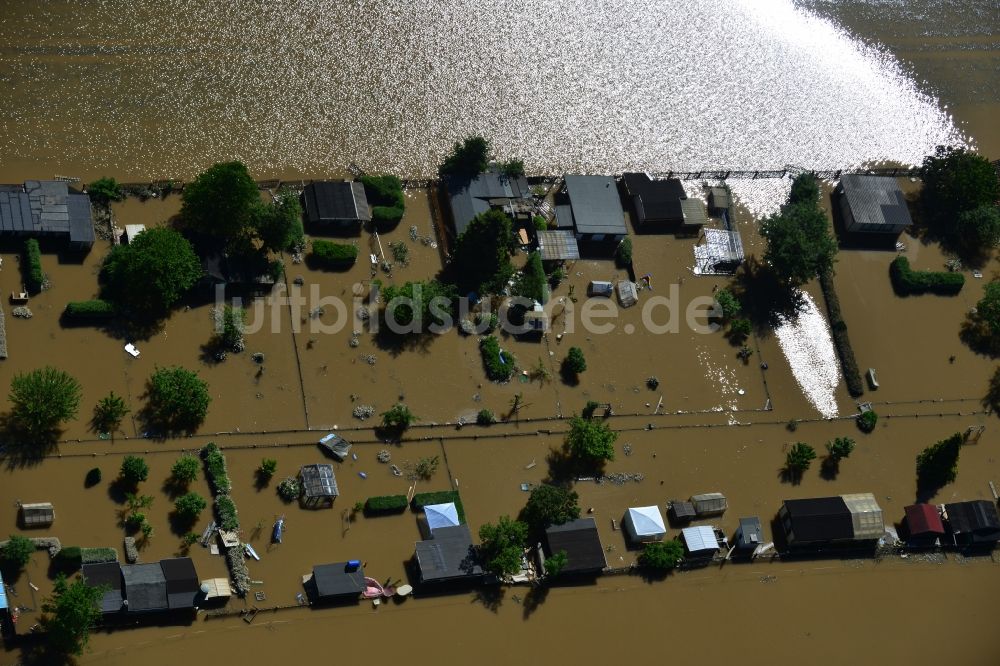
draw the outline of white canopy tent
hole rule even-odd
[[[456,506],[454,502],[448,503],[429,505],[424,506],[425,517],[427,521],[428,528],[432,531],[439,528],[460,526],[460,523]]]
[[[646,506],[644,507],[630,507],[627,511],[623,521],[623,526],[629,537],[635,542],[662,541],[666,534],[666,529],[663,517],[657,506]]]

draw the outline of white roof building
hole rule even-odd
[[[631,540],[638,542],[662,541],[666,534],[666,529],[663,517],[657,506],[647,506],[643,507],[632,507],[628,509],[623,520],[623,527]]]

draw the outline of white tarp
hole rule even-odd
[[[456,505],[453,503],[443,503],[445,504],[426,505],[424,508],[425,515],[429,529],[433,531],[434,529],[446,527],[451,527],[460,525]]]
[[[718,551],[718,543],[712,527],[708,526],[697,526],[682,529],[682,536],[687,547],[690,552],[713,551]]]
[[[632,539],[641,541],[658,540],[663,538],[666,533],[665,523],[658,506],[647,506],[643,507],[629,507],[625,519],[625,526],[627,531]]]

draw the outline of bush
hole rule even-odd
[[[102,479],[102,473],[100,469],[96,467],[89,470],[85,478],[85,487],[92,487],[100,483]]]
[[[196,457],[189,455],[182,455],[173,465],[171,471],[171,475],[174,480],[185,485],[191,483],[197,478],[197,474],[200,464]]]
[[[118,556],[117,551],[113,548],[108,548],[79,548],[81,564],[91,564],[111,562],[118,562]]]
[[[178,498],[175,502],[175,511],[180,518],[194,522],[207,505],[206,501],[199,493],[190,492]]]
[[[544,231],[548,229],[548,224],[544,217],[536,215],[532,218],[532,222],[534,226],[537,231]]]
[[[871,433],[876,427],[878,416],[874,411],[869,410],[858,415],[857,420],[858,429],[865,433]]]
[[[115,314],[115,308],[113,304],[107,301],[99,299],[94,299],[86,301],[82,301],[68,302],[64,310],[63,315],[67,320],[88,321],[104,321],[112,318]]]
[[[721,319],[728,320],[736,316],[741,310],[741,305],[738,299],[727,289],[721,289],[715,295],[715,300],[721,310]]]
[[[518,178],[525,175],[524,163],[523,160],[517,159],[512,159],[499,164],[500,173],[509,178]]]
[[[846,324],[843,320],[838,297],[835,290],[832,270],[825,270],[820,272],[819,280],[827,305],[828,314],[833,340],[841,362],[842,370],[849,393],[853,397],[860,397],[864,392],[864,386],[854,353],[848,336]]]
[[[387,411],[381,414],[382,420],[382,426],[385,428],[402,431],[408,428],[417,418],[404,403],[398,403]]]
[[[92,201],[98,204],[106,205],[112,201],[120,201],[124,200],[125,196],[124,192],[118,182],[113,177],[102,177],[89,184],[87,188],[87,193]]]
[[[293,477],[287,477],[279,483],[277,487],[277,491],[280,497],[287,502],[295,501],[300,495],[302,490],[301,485],[297,479]]]
[[[575,346],[570,348],[563,362],[563,367],[572,374],[576,375],[585,371],[587,366],[584,354],[580,348]]]
[[[928,293],[943,295],[956,295],[964,285],[965,279],[964,274],[957,272],[916,271],[911,268],[907,257],[899,256],[890,265],[890,276],[894,290],[899,295],[912,295]]]
[[[956,433],[950,437],[924,449],[916,458],[916,466],[918,486],[923,489],[936,489],[954,481],[957,476],[957,469],[961,447],[964,439],[962,433]]]
[[[408,507],[408,502],[405,495],[390,495],[386,496],[377,496],[368,498],[364,505],[365,512],[371,514],[379,514],[398,513],[403,511]]]
[[[131,487],[137,486],[139,482],[147,480],[149,471],[148,465],[143,458],[129,455],[124,457],[120,470],[120,477],[124,483]]]
[[[68,546],[62,548],[52,559],[53,564],[57,570],[64,572],[76,571],[83,565],[83,553],[84,549],[76,546]]]
[[[451,153],[447,155],[438,169],[439,176],[443,177],[451,175],[471,178],[488,168],[488,159],[491,148],[490,142],[481,136],[468,136],[461,142],[455,142]]]
[[[54,437],[60,424],[77,415],[82,390],[78,381],[67,373],[49,366],[26,373],[18,373],[12,378],[9,399],[12,409],[9,415],[10,422],[21,435],[26,435],[33,439],[44,440]]]
[[[31,539],[18,535],[11,535],[9,539],[0,552],[0,556],[3,560],[12,564],[18,569],[23,568],[29,561],[32,554],[35,550],[35,544]]]
[[[399,209],[401,218],[405,203],[405,199],[403,195],[402,183],[399,178],[393,175],[363,175],[360,180],[364,187],[368,202],[374,207],[392,208]],[[373,209],[373,220],[374,218],[374,208]]]
[[[633,248],[631,238],[625,237],[619,244],[616,250],[615,255],[616,262],[619,266],[626,267],[631,265],[633,260]]]
[[[221,494],[216,496],[215,501],[215,508],[216,516],[222,529],[228,531],[233,531],[238,530],[240,526],[236,506],[233,500],[227,494]]]
[[[476,420],[477,424],[483,426],[494,424],[496,421],[495,415],[489,409],[483,409],[478,412]]]
[[[318,239],[312,241],[312,259],[323,268],[342,268],[353,265],[358,258],[358,246]]]
[[[674,568],[683,560],[684,550],[683,544],[676,540],[660,542],[654,542],[646,544],[638,559],[638,564],[644,568],[659,571],[667,571]]]
[[[729,328],[729,337],[734,344],[742,344],[746,341],[750,334],[752,329],[751,323],[748,319],[739,318],[731,321]]]
[[[455,503],[459,521],[464,524],[466,521],[466,517],[462,501],[458,491],[437,491],[433,492],[416,493],[411,500],[411,505],[414,510],[421,510],[428,505],[447,503],[451,502]]]
[[[120,425],[123,419],[130,411],[124,399],[111,391],[108,395],[98,401],[94,408],[93,425],[98,432],[110,432],[117,429]]]
[[[228,476],[226,461],[224,456],[216,444],[210,442],[203,447],[201,453],[205,463],[207,476],[216,494],[228,494],[231,489],[231,482]]]
[[[24,252],[25,267],[24,272],[25,285],[29,292],[36,293],[42,290],[45,280],[45,276],[42,269],[40,248],[37,239],[30,238],[25,241]]]
[[[505,382],[509,380],[513,374],[516,361],[511,353],[502,351],[498,339],[494,336],[490,335],[480,339],[480,350],[485,370],[488,377],[491,381]]]
[[[514,294],[540,302],[544,300],[546,279],[540,255],[538,252],[532,252],[529,257],[520,275],[516,278],[513,290]]]
[[[178,366],[164,368],[157,368],[148,380],[148,408],[151,418],[161,426],[169,430],[194,430],[205,418],[211,398],[207,383],[195,373]]]
[[[266,458],[262,459],[261,463],[257,470],[258,475],[265,480],[272,478],[276,471],[277,467],[277,460]]]
[[[377,226],[386,226],[393,225],[399,222],[403,216],[405,211],[402,207],[382,206],[374,206],[371,208],[372,220]]]
[[[565,444],[567,450],[574,459],[591,466],[602,467],[606,461],[613,461],[615,456],[614,445],[619,434],[610,429],[603,421],[574,417],[570,421],[570,432],[566,435]]]

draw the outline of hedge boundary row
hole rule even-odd
[[[210,442],[200,450],[206,469],[206,476],[214,492],[214,507],[217,520],[224,531],[238,531],[240,527],[236,505],[229,495],[231,484],[224,455],[215,443]],[[225,557],[230,573],[234,590],[240,597],[245,597],[249,591],[250,580],[242,543],[225,549]]]
[[[63,313],[66,318],[74,320],[101,321],[107,320],[111,318],[115,315],[115,308],[113,304],[107,301],[98,299],[83,301],[75,301],[67,303]]]
[[[353,265],[356,261],[359,251],[356,245],[337,243],[320,239],[313,239],[311,255],[314,261],[322,267],[329,268],[343,268]]]
[[[26,286],[30,292],[37,293],[41,290],[45,282],[45,278],[41,263],[41,253],[39,244],[37,239],[30,238],[25,241],[24,253],[25,255],[25,276]]]
[[[414,510],[421,510],[427,505],[439,504],[453,502],[455,503],[459,520],[461,524],[466,524],[466,517],[463,504],[458,491],[435,491],[415,494],[411,501],[411,505]]]
[[[405,511],[408,505],[407,499],[405,495],[388,495],[384,496],[374,496],[367,499],[365,503],[365,512],[369,514],[380,514],[399,513]]]
[[[942,295],[955,295],[959,293],[964,285],[966,279],[962,273],[955,272],[917,271],[912,269],[907,257],[899,256],[890,264],[890,278],[895,292],[899,295],[917,295],[927,293]]]
[[[483,337],[480,341],[480,350],[485,370],[489,380],[501,382],[509,381],[513,375],[515,360],[512,354],[505,352],[505,357],[509,357],[506,363],[500,361],[501,348],[498,339],[494,336],[491,335]]]
[[[860,397],[864,392],[863,382],[849,338],[846,324],[843,319],[839,299],[835,290],[832,269],[821,272],[819,279],[820,285],[826,301],[829,320],[833,338],[841,364],[842,370],[849,393],[854,398]]]

